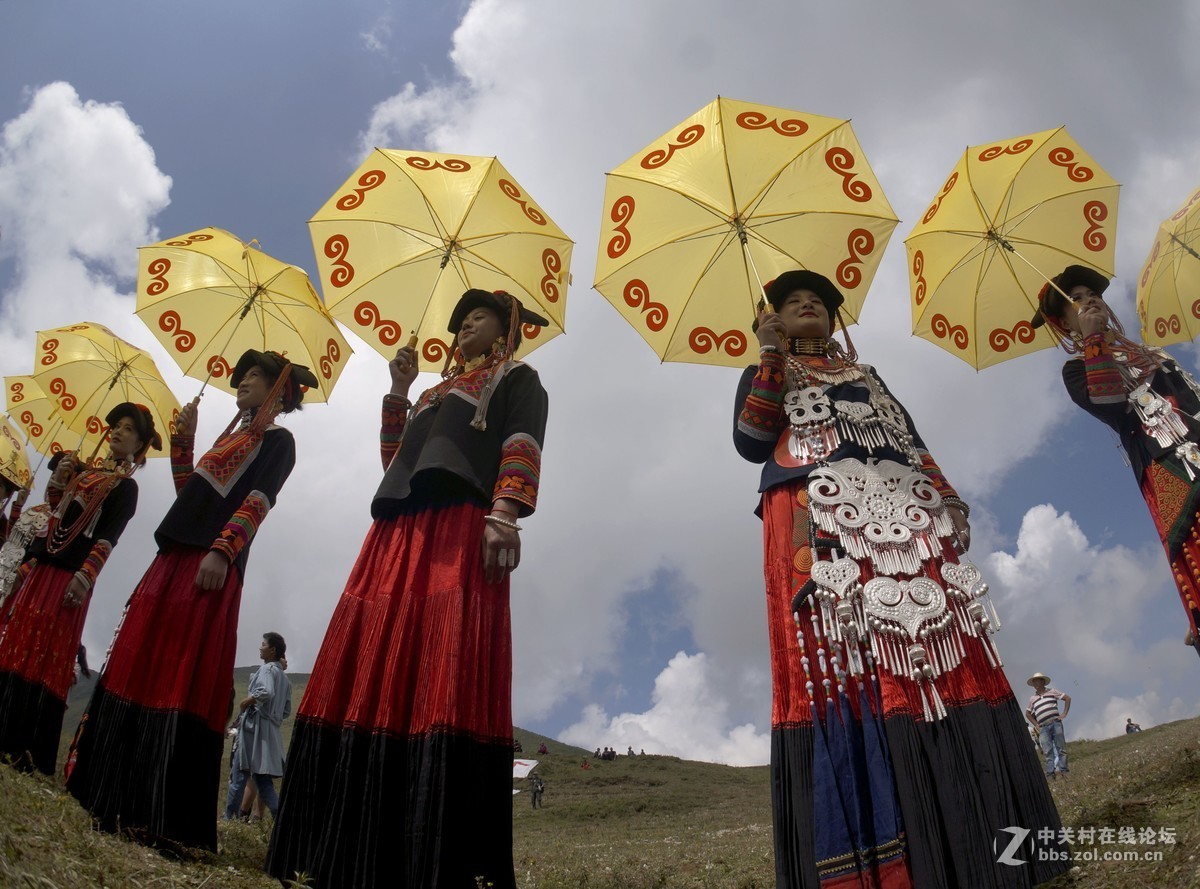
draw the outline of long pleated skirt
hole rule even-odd
[[[1140,487],[1165,550],[1186,616],[1188,631],[1196,638],[1200,637],[1200,513],[1194,507],[1196,498],[1193,486],[1180,479],[1159,464],[1151,464],[1143,476]],[[1172,542],[1172,531],[1176,531],[1182,540]]]
[[[764,556],[773,683],[772,726],[772,793],[777,883],[780,889],[907,889],[983,889],[1033,886],[1065,871],[1068,865],[1013,855],[1020,865],[997,861],[1015,836],[1056,833],[1062,825],[1028,735],[1021,710],[1001,669],[993,668],[979,640],[967,637],[963,662],[936,682],[947,716],[928,720],[918,684],[880,669],[855,677],[835,662],[835,650],[815,630],[811,596],[800,606],[798,624],[792,614],[793,597],[808,579],[813,557],[807,542],[807,495],[803,481],[766,491],[763,504]]]
[[[85,717],[67,787],[104,829],[126,831],[146,843],[216,849],[216,810],[225,727],[230,717],[237,622],[241,592],[241,575],[231,565],[223,589],[203,592],[193,582],[207,549],[175,546],[158,554],[132,595]]]
[[[486,583],[480,555],[484,509],[472,503],[433,508],[373,523],[333,616],[300,707],[287,759],[280,808],[267,859],[267,871],[282,880],[304,871],[317,889],[445,889],[483,885],[513,889],[511,798],[512,750],[511,691],[511,635],[508,582]]]
[[[23,765],[28,764],[47,774],[54,772],[68,692],[74,676],[74,666],[91,595],[79,606],[64,605],[64,596],[73,576],[73,571],[45,564],[37,564],[5,606],[5,615],[0,618],[0,751]]]

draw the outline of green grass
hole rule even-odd
[[[513,797],[514,859],[520,889],[745,889],[774,886],[768,768],[731,768],[662,756],[624,757],[579,768],[588,752],[518,729],[524,757],[537,759],[547,787],[541,810],[532,810],[527,780],[513,782],[523,792]],[[1200,718],[1156,727],[1142,733],[1098,742],[1071,742],[1072,776],[1052,785],[1065,824],[1074,827],[1171,827],[1177,843],[1166,846],[1111,846],[1076,844],[1076,851],[1123,849],[1163,851],[1162,862],[1079,862],[1077,873],[1054,882],[1055,889],[1111,889],[1200,887]],[[88,816],[62,790],[60,781],[0,768],[0,887],[87,889],[91,887],[265,889],[279,886],[260,872],[270,832],[266,825],[220,824],[220,852],[176,861],[128,841],[93,830]],[[293,676],[295,703],[307,677]],[[551,752],[542,757],[533,752],[543,740]],[[239,689],[244,687],[245,673],[239,669]]]

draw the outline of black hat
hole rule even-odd
[[[297,408],[303,399],[303,391],[300,387],[315,388],[319,386],[318,380],[307,366],[296,364],[277,352],[248,349],[240,357],[230,377],[231,388],[237,389],[245,374],[252,367],[258,366],[274,383],[287,366],[291,366],[290,376],[283,395],[283,413],[288,413]]]
[[[135,462],[140,462],[148,449],[152,447],[156,450],[162,450],[162,442],[160,434],[156,431],[153,418],[149,408],[144,405],[131,402],[124,402],[115,406],[105,417],[105,422],[110,428],[123,418],[128,418],[132,421],[143,444],[141,449],[134,456]]]
[[[785,272],[763,286],[768,301],[774,309],[778,310],[789,295],[800,289],[812,291],[820,299],[831,319],[831,327],[839,307],[844,303],[844,296],[828,278],[816,272],[809,270],[798,269]]]
[[[497,315],[503,328],[508,329],[513,298],[505,291],[491,292],[475,288],[466,290],[453,309],[448,327],[450,333],[457,334],[467,314],[474,309],[481,307],[491,310]],[[547,326],[550,322],[540,315],[522,306],[519,313],[520,322],[540,327]]]
[[[1087,287],[1097,294],[1103,294],[1109,284],[1109,279],[1092,269],[1081,265],[1070,265],[1049,282],[1043,285],[1038,295],[1039,308],[1031,322],[1032,327],[1039,328],[1044,324],[1047,318],[1061,318],[1065,305],[1064,293],[1069,294],[1074,287],[1082,285]],[[1057,285],[1057,290],[1051,285]]]

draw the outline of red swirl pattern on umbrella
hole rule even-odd
[[[24,383],[16,382],[9,386],[9,400],[13,403],[19,403],[24,400],[25,397],[23,393]]]
[[[42,366],[49,366],[55,363],[58,359],[56,352],[59,342],[56,338],[51,338],[43,341],[42,348],[45,353],[41,359]]]
[[[870,231],[862,228],[852,230],[847,239],[847,248],[850,255],[837,266],[836,277],[839,283],[848,288],[856,288],[862,282],[862,272],[859,266],[865,257],[873,251],[875,244],[874,238]]]
[[[770,129],[780,135],[788,137],[796,137],[805,133],[809,128],[805,121],[792,118],[781,120],[770,118],[761,112],[755,111],[747,111],[738,115],[735,120],[736,124],[740,127],[747,130],[757,130]]]
[[[978,159],[983,162],[987,162],[1005,155],[1017,155],[1024,152],[1033,145],[1033,141],[1027,138],[1023,138],[1009,145],[996,145],[990,146],[982,150],[978,155]]]
[[[196,243],[212,240],[214,236],[204,233],[195,233],[187,236],[185,239],[175,240],[165,242],[166,246],[181,247],[189,247]]]
[[[450,352],[451,345],[435,337],[431,337],[423,344],[421,354],[424,359],[428,361],[435,362],[444,361]]]
[[[74,410],[77,404],[77,398],[68,391],[65,381],[61,378],[55,378],[51,380],[49,388],[52,394],[59,396],[58,401],[61,408],[68,412]]]
[[[377,305],[369,301],[363,301],[356,306],[353,313],[354,320],[361,325],[372,328],[383,345],[392,346],[399,342],[402,335],[402,328],[397,322],[383,317]]]
[[[617,259],[625,253],[631,244],[631,236],[628,230],[627,225],[635,210],[635,199],[629,195],[624,195],[616,199],[610,211],[610,218],[615,224],[613,229],[614,233],[607,246],[607,252],[610,258]]]
[[[87,419],[85,425],[88,434],[97,434],[101,432],[106,428],[106,424],[97,415],[90,415]]]
[[[1105,203],[1093,200],[1084,205],[1083,215],[1089,226],[1085,231],[1082,238],[1085,247],[1094,252],[1103,251],[1107,244],[1107,237],[1103,232],[1101,223],[1108,217],[1108,210]]]
[[[1140,281],[1141,286],[1145,286],[1149,278],[1151,270],[1159,255],[1161,242],[1156,241],[1153,246],[1151,255],[1143,271]]]
[[[857,202],[868,202],[872,196],[872,191],[868,184],[857,178],[854,169],[856,160],[853,154],[848,150],[840,146],[829,149],[825,155],[825,164],[842,178],[842,190],[848,197]]]
[[[1066,170],[1068,177],[1075,182],[1085,182],[1091,180],[1094,174],[1090,167],[1074,162],[1075,155],[1071,150],[1065,147],[1057,147],[1048,153],[1047,158],[1051,164],[1061,167]]]
[[[664,328],[668,320],[669,314],[665,306],[651,300],[648,286],[642,279],[632,279],[624,287],[623,295],[626,302],[631,308],[638,308],[644,316],[646,325],[651,331],[660,332]]]
[[[543,329],[541,326],[528,323],[521,324],[521,330],[523,338],[527,340],[532,340],[537,338]]]
[[[36,438],[42,436],[44,429],[40,424],[36,422],[33,413],[28,410],[20,412],[19,417],[31,436]]]
[[[464,160],[456,158],[448,158],[443,161],[417,156],[410,156],[405,159],[407,164],[417,170],[428,171],[438,169],[456,173],[466,172],[471,169],[470,163]]]
[[[324,252],[327,257],[332,260],[333,269],[330,273],[330,282],[332,286],[340,288],[345,286],[353,280],[355,273],[354,267],[344,258],[348,255],[349,245],[348,238],[341,234],[336,234],[329,237],[324,246]]]
[[[668,141],[666,149],[656,149],[648,153],[641,159],[640,164],[644,169],[651,170],[661,167],[670,161],[677,151],[692,145],[699,141],[705,133],[705,127],[700,124],[695,124],[684,129],[675,137],[676,141]]]
[[[181,317],[177,312],[170,310],[163,313],[159,319],[159,326],[163,331],[174,335],[175,348],[181,352],[188,352],[196,345],[196,337],[194,333],[183,328]]]
[[[745,334],[739,330],[730,330],[720,334],[706,327],[696,327],[689,336],[689,344],[692,350],[699,354],[705,354],[713,350],[724,351],[731,356],[736,357],[742,355],[746,350],[748,344]]]
[[[542,255],[542,263],[545,274],[540,283],[540,291],[547,300],[553,303],[558,301],[561,295],[558,284],[560,274],[562,270],[562,260],[558,253],[551,248],[546,248]]]
[[[927,282],[923,275],[925,264],[925,258],[922,250],[916,250],[913,257],[912,272],[915,277],[916,285],[914,296],[917,306],[921,305],[927,293]]]
[[[1186,204],[1169,218],[1173,221],[1178,221],[1185,217],[1190,211],[1191,207],[1198,201],[1200,201],[1200,188],[1192,194]]]
[[[922,218],[922,223],[927,224],[934,218],[940,208],[941,202],[950,192],[954,187],[958,179],[958,173],[954,171],[943,186],[943,187],[925,214]]]
[[[338,210],[346,211],[354,209],[363,204],[366,192],[378,187],[386,180],[386,174],[380,170],[371,170],[364,173],[357,181],[358,187],[352,189],[351,193],[342,196],[335,205]]]
[[[1014,342],[1028,344],[1033,343],[1036,333],[1029,321],[1021,320],[1010,330],[999,328],[992,330],[989,335],[989,345],[998,352],[1006,352]]]
[[[544,227],[547,223],[546,217],[528,203],[517,186],[508,179],[499,179],[497,184],[504,195],[519,204],[526,217],[536,224]]]
[[[1182,327],[1178,315],[1173,314],[1168,318],[1164,318],[1160,317],[1155,319],[1154,326],[1155,332],[1158,337],[1164,337],[1169,334],[1177,334],[1181,332]],[[1195,306],[1193,306],[1193,312],[1195,312]]]
[[[945,316],[939,313],[934,315],[931,320],[931,330],[940,339],[950,338],[954,345],[961,350],[965,350],[969,344],[969,334],[965,327],[958,325],[951,325]]]
[[[222,356],[218,355],[211,355],[206,365],[206,369],[209,375],[215,378],[221,378],[231,376],[233,369],[226,359]]]
[[[335,339],[331,338],[327,342],[326,351],[319,361],[319,368],[324,378],[328,380],[331,379],[334,368],[341,357],[340,347]]]
[[[157,258],[148,264],[147,270],[151,278],[146,287],[146,295],[156,296],[166,291],[170,286],[165,277],[165,273],[171,269],[171,261],[165,258]]]

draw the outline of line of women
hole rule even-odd
[[[763,465],[760,495],[772,675],[772,795],[778,884],[782,887],[1023,887],[1045,882],[1065,870],[1059,855],[1000,861],[1014,830],[1059,836],[1059,818],[991,636],[997,621],[978,570],[962,557],[970,544],[969,508],[942,474],[906,410],[874,369],[833,338],[843,297],[828,277],[796,269],[766,285],[770,308],[758,318],[759,361],[744,372],[735,399],[734,444],[743,458]],[[397,352],[381,414],[382,479],[370,506],[373,521],[325,636],[298,714],[266,868],[283,882],[303,872],[314,887],[515,887],[511,827],[511,641],[508,580],[521,561],[520,523],[536,509],[548,402],[536,370],[514,358],[523,325],[547,323],[507,294],[468,290],[457,304],[448,327],[456,340],[439,383],[410,401],[419,364],[412,348]],[[208,452],[194,462],[195,402],[185,408],[169,443],[178,498],[156,531],[159,552],[131,597],[75,744],[67,786],[104,829],[126,831],[152,845],[215,848],[222,730],[230,697],[241,581],[251,543],[294,466],[294,438],[274,420],[299,406],[312,374],[275,353],[249,351],[232,374],[240,413]],[[111,456],[96,467],[69,461],[20,568],[17,590],[0,613],[0,749],[25,765],[52,772],[71,666],[91,588],[137,502],[132,472],[157,437],[146,411],[124,404],[109,416]],[[1040,294],[1039,321],[1052,324],[1068,351],[1084,352],[1063,371],[1073,398],[1122,434],[1170,558],[1195,630],[1200,398],[1194,382],[1164,355],[1125,340],[1100,297],[1108,281],[1070,267]]]

